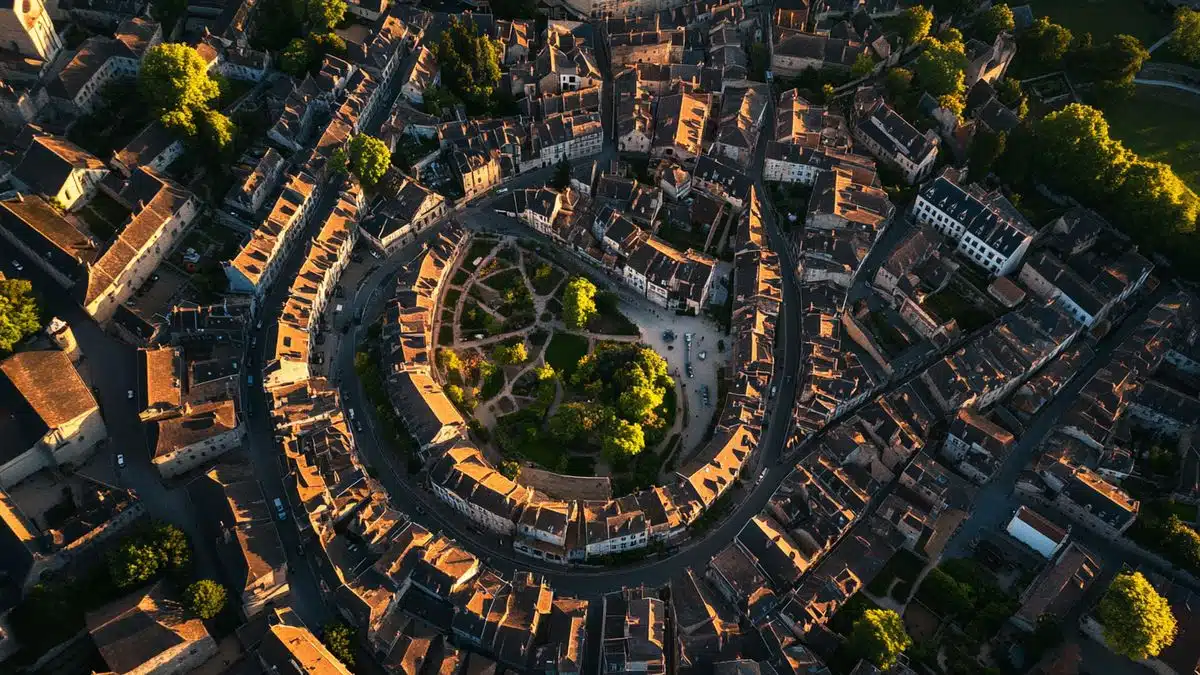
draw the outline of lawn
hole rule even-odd
[[[1128,34],[1138,38],[1148,47],[1172,30],[1168,16],[1151,13],[1140,0],[1032,0],[1031,5],[1035,16],[1047,15],[1052,21],[1069,29],[1077,36],[1087,32],[1091,33],[1095,42],[1099,43],[1116,34]]]
[[[456,306],[461,296],[461,291],[454,289],[450,289],[446,293],[443,300],[443,307],[452,308]]]
[[[979,308],[951,288],[947,288],[927,297],[923,303],[926,309],[940,320],[945,321],[952,318],[957,320],[959,328],[968,334],[988,324],[993,318],[989,313]]]
[[[470,271],[474,271],[478,264],[476,261],[480,258],[484,257],[496,246],[496,241],[489,239],[476,239],[472,244],[465,257],[461,267],[466,270]]]
[[[1188,102],[1187,95],[1174,95],[1161,88],[1139,87],[1137,93],[1127,100],[1112,103],[1104,107],[1104,114],[1110,126],[1110,134],[1142,157],[1170,164],[1182,180],[1195,191],[1200,189],[1200,137],[1193,131],[1196,117],[1200,112],[1200,105]]]
[[[582,336],[566,333],[555,333],[546,349],[546,361],[565,377],[569,377],[574,371],[579,362],[588,352],[588,339]]]

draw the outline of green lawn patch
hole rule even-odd
[[[506,379],[503,368],[495,367],[484,379],[480,391],[480,397],[484,400],[488,400],[494,397],[503,389]]]
[[[519,260],[519,254],[516,248],[510,246],[506,246],[497,252],[496,257],[513,264],[517,264]]]
[[[1086,32],[1091,33],[1095,43],[1100,43],[1117,34],[1128,34],[1138,38],[1148,47],[1172,30],[1169,15],[1161,15],[1150,12],[1142,1],[1134,0],[1032,0],[1031,5],[1035,16],[1048,16],[1051,21],[1067,28],[1077,37]]]
[[[451,281],[452,285],[460,286],[464,285],[469,279],[470,273],[462,268],[456,271]]]
[[[1194,523],[1197,517],[1197,505],[1193,504],[1188,504],[1180,502],[1170,502],[1169,507],[1171,512],[1187,523]]]
[[[1181,93],[1175,94],[1164,88],[1139,86],[1135,95],[1126,100],[1113,102],[1103,107],[1105,117],[1110,126],[1110,135],[1146,159],[1160,161],[1171,165],[1175,172],[1193,191],[1200,190],[1200,136],[1194,132],[1195,119],[1200,113],[1200,105]]]
[[[468,300],[460,316],[460,329],[464,335],[478,333],[493,334],[500,331],[500,324],[498,320],[480,307],[478,303],[473,300]]]
[[[513,290],[524,286],[522,279],[523,276],[521,271],[515,268],[511,268],[495,274],[483,280],[483,283],[495,290],[502,293],[509,290]]]
[[[472,244],[465,257],[461,267],[466,270],[470,271],[474,271],[478,265],[479,259],[485,257],[495,247],[496,243],[494,240],[476,239]]]
[[[438,344],[444,346],[449,346],[453,344],[453,326],[449,325],[444,325],[439,329]]]
[[[551,338],[546,350],[545,360],[558,372],[562,374],[564,378],[569,378],[573,374],[580,359],[588,354],[588,339],[582,336],[568,333],[556,332]]]
[[[531,278],[531,283],[536,293],[543,296],[551,293],[561,282],[565,275],[561,271],[547,263],[542,262],[530,268]]]
[[[443,301],[443,305],[448,308],[452,308],[456,306],[461,296],[461,291],[456,289],[449,289],[445,294]]]

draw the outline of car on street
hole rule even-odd
[[[273,502],[276,509],[278,519],[281,521],[285,521],[287,516],[286,510],[280,498],[275,498]]]
[[[693,378],[694,376],[694,370],[691,364],[689,362],[686,366],[686,373],[689,378]]]
[[[12,262],[12,266],[18,271],[23,271],[23,265],[16,260],[15,259],[10,262]]]
[[[700,360],[704,360],[706,357],[706,351],[700,351],[697,356]]]
[[[125,464],[124,454],[117,454],[116,457],[117,468],[124,468]]]
[[[127,400],[133,400],[134,396],[134,391],[132,390],[127,390]]]

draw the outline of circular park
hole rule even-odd
[[[472,434],[487,457],[502,474],[528,487],[560,499],[608,499],[662,483],[703,440],[713,415],[726,355],[722,329],[711,319],[676,314],[595,275],[581,262],[523,239],[476,235],[448,277],[434,325],[436,370],[447,396],[468,421]]]

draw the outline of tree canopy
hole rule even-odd
[[[973,22],[973,29],[977,38],[991,44],[1001,32],[1010,31],[1015,27],[1015,23],[1013,13],[1007,4],[999,3],[976,15]]]
[[[567,188],[570,184],[570,164],[564,156],[555,166],[555,170],[550,182],[551,186],[559,190]]]
[[[1139,660],[1157,656],[1174,641],[1177,629],[1176,621],[1167,602],[1150,584],[1140,572],[1118,574],[1100,600],[1097,616],[1103,627],[1103,635],[1108,646],[1114,651],[1135,660]]]
[[[37,301],[33,295],[31,282],[23,279],[2,279],[0,283],[0,353],[11,352],[16,344],[28,336],[38,331],[41,325]]]
[[[1099,45],[1082,46],[1072,52],[1070,57],[1071,73],[1081,81],[1095,81],[1115,83],[1131,83],[1136,74],[1150,57],[1150,53],[1136,37],[1120,34]]]
[[[355,635],[354,630],[340,622],[333,622],[325,626],[322,637],[322,641],[331,654],[349,668],[355,665],[354,651],[352,643]]]
[[[1022,32],[1018,40],[1018,53],[1025,63],[1037,63],[1042,70],[1050,70],[1060,62],[1070,49],[1073,37],[1071,31],[1060,25],[1052,23],[1047,17],[1041,16],[1030,27]]]
[[[912,641],[906,632],[901,617],[893,610],[870,609],[865,611],[861,617],[855,621],[849,639],[850,646],[857,655],[871,662],[881,669],[888,670],[896,663],[898,656],[912,645]]]
[[[944,42],[934,38],[927,38],[924,43],[925,47],[920,55],[913,63],[913,71],[916,82],[928,93],[938,99],[940,104],[959,113],[963,107],[961,98],[965,92],[965,71],[967,64],[964,44],[960,41]]]
[[[504,365],[516,365],[524,362],[528,360],[528,353],[524,341],[520,341],[509,345],[501,345],[496,347],[493,351],[493,356],[497,363]]]
[[[501,75],[500,65],[503,55],[503,47],[485,34],[478,32],[466,22],[474,19],[461,20],[453,15],[434,50],[440,68],[443,85],[453,94],[474,110],[481,111],[488,108],[497,90],[497,84]]]
[[[312,32],[323,33],[333,30],[344,18],[347,8],[347,2],[343,0],[307,0],[306,7],[309,27]]]
[[[144,57],[139,74],[139,87],[146,99],[159,115],[180,111],[190,115],[195,111],[205,109],[220,93],[218,83],[208,74],[208,65],[193,47],[180,43],[161,43],[151,48]]]
[[[1170,38],[1170,48],[1181,57],[1194,64],[1200,64],[1200,12],[1187,7],[1179,7],[1174,16],[1174,26]]]
[[[642,426],[617,417],[611,426],[605,431],[602,441],[602,452],[611,462],[637,455],[645,448],[645,441]]]
[[[364,134],[358,134],[349,141],[347,153],[348,169],[359,181],[363,185],[369,187],[377,183],[383,176],[390,165],[391,154],[386,144],[372,136]]]
[[[864,52],[859,54],[856,58],[855,62],[852,67],[851,72],[852,77],[859,78],[869,75],[875,69],[875,61],[869,53]]]
[[[933,23],[933,15],[931,11],[922,5],[915,5],[900,13],[894,20],[897,31],[906,44],[914,44],[922,40],[928,35]]]
[[[563,320],[569,328],[579,330],[585,329],[597,312],[597,308],[595,300],[597,289],[591,281],[582,277],[574,277],[566,285],[563,295]]]
[[[191,584],[185,589],[184,596],[188,608],[204,620],[211,619],[221,612],[226,602],[226,590],[221,584],[209,579],[201,579]]]

